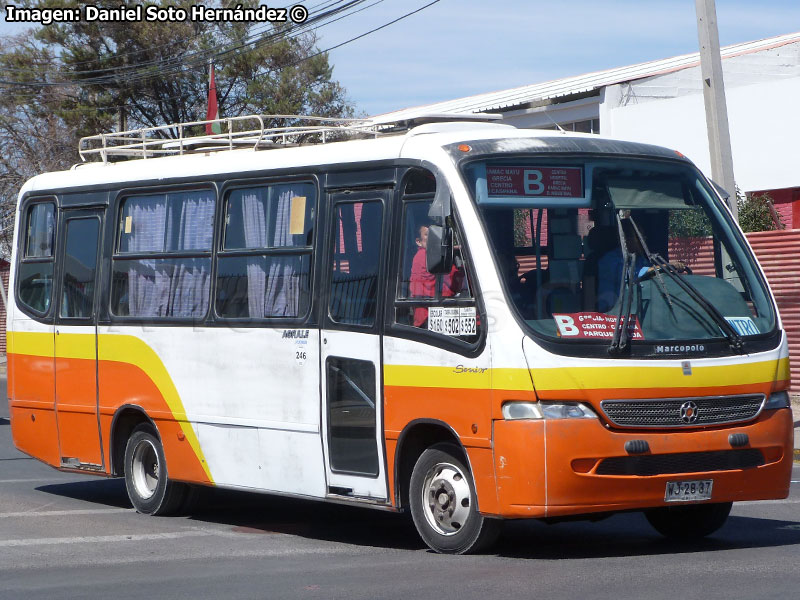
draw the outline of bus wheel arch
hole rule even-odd
[[[425,450],[437,444],[452,444],[460,448],[462,460],[468,463],[467,453],[454,430],[448,425],[442,421],[427,419],[418,419],[407,424],[398,438],[397,449],[395,455],[395,475],[394,473],[396,506],[405,509],[409,508],[409,487],[412,473],[415,465],[419,458]]]
[[[124,461],[126,445],[134,429],[142,423],[148,423],[158,432],[156,425],[141,407],[134,405],[124,405],[117,410],[112,421],[110,441],[111,465],[110,472],[112,476],[120,477],[124,476]]]

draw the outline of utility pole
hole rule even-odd
[[[127,123],[125,107],[124,105],[120,105],[118,113],[118,132],[127,131]]]
[[[730,194],[729,206],[734,217],[738,223],[738,210],[727,112],[715,6],[715,0],[696,0],[702,82],[711,162],[712,178]]]

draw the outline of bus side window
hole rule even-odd
[[[53,284],[54,250],[56,226],[55,221],[55,205],[51,202],[33,204],[28,208],[24,225],[25,239],[24,246],[18,270],[20,303],[33,311],[42,315],[47,313],[51,303]]]
[[[342,324],[372,326],[375,321],[377,305],[378,274],[380,267],[380,237],[382,229],[383,207],[381,201],[365,201],[363,202],[342,202],[336,205],[333,242],[334,246],[330,297],[329,302],[329,314],[332,321]]]
[[[436,275],[429,273],[426,267],[426,252],[428,229],[431,224],[428,213],[432,200],[405,201],[404,207],[403,234],[395,313],[395,320],[397,324],[427,329],[436,333],[468,340],[476,336],[476,309],[461,248],[461,239],[458,230],[453,230],[454,263],[449,273]]]
[[[133,195],[124,199],[121,205],[117,233],[117,247],[113,257],[112,312],[118,316],[142,318],[164,318],[201,319],[207,314],[210,292],[211,256],[216,196],[211,189],[181,190],[144,195]]]
[[[313,245],[313,230],[316,190],[313,184],[302,182],[236,188],[226,195],[224,236],[217,260],[216,309],[219,317],[231,319],[303,318],[307,312],[310,302],[310,276]]]

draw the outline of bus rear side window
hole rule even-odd
[[[51,202],[34,204],[28,208],[24,227],[25,235],[24,251],[18,269],[19,290],[18,297],[20,303],[31,310],[42,315],[47,313],[51,303],[53,283],[54,250],[56,229],[55,220],[55,205]]]

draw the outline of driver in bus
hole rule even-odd
[[[598,261],[598,284],[597,309],[602,312],[608,312],[616,303],[620,290],[623,273],[623,259],[621,245],[617,244],[608,251]],[[641,241],[629,219],[625,218],[621,222],[627,250],[634,255],[633,262],[637,281],[648,278],[656,272],[656,268],[649,261]],[[679,261],[669,263],[679,272],[687,270],[685,264]]]
[[[427,271],[426,258],[426,253],[429,225],[424,224],[418,227],[418,233],[415,239],[417,250],[413,258],[409,283],[409,297],[435,298],[437,276]],[[442,278],[442,297],[453,297],[462,289],[464,276],[463,268],[459,269],[454,263],[450,272]],[[414,307],[413,322],[414,327],[427,327],[428,308],[424,306]]]

